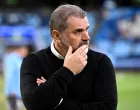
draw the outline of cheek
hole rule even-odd
[[[74,48],[72,49],[76,49],[80,46],[81,38],[81,37],[76,36],[72,34],[68,34],[66,35],[67,37],[67,41],[69,42],[69,46],[70,45]]]
[[[70,44],[73,48],[74,51],[78,49],[80,46],[80,40],[78,39],[74,39],[72,40],[71,40]]]

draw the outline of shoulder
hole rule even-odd
[[[89,60],[93,62],[93,61],[96,62],[103,62],[104,61],[111,62],[111,60],[106,54],[92,50],[93,49],[89,49],[88,56]]]
[[[48,48],[44,48],[46,49],[42,49],[38,51],[34,52],[32,52],[23,59],[23,63],[24,62],[37,63],[38,61],[38,57],[42,58],[43,60],[44,56],[44,52],[45,53],[50,49]]]
[[[36,60],[37,59],[37,55],[42,55],[40,54],[44,55],[42,54],[47,50],[45,49],[41,49],[41,50],[34,52],[32,52],[25,57],[24,60],[28,59],[31,60]]]
[[[93,67],[96,66],[94,67],[102,68],[103,71],[103,68],[111,70],[110,69],[112,68],[113,71],[114,67],[111,60],[106,54],[99,52],[89,49],[88,56],[88,61],[90,65],[91,63]]]
[[[104,57],[108,57],[106,54],[92,50],[93,49],[89,49],[88,54],[89,57],[95,59],[102,59]]]
[[[26,56],[23,60],[23,63],[36,63],[37,61],[37,55],[38,53],[42,53],[44,49],[41,50],[36,52],[32,52]]]
[[[51,51],[50,46],[44,49],[39,50],[41,51],[39,51],[31,53],[37,55],[35,56],[40,56],[41,58],[44,54],[48,54],[52,52]]]

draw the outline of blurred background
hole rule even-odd
[[[97,51],[102,52],[108,55],[112,61],[115,68],[117,81],[118,91],[118,110],[140,110],[140,0],[79,0],[48,0],[0,0],[0,110],[7,110],[6,103],[6,97],[4,93],[5,83],[5,74],[3,66],[3,61],[5,56],[9,51],[9,46],[20,45],[24,45],[28,47],[29,53],[45,48],[50,45],[52,39],[50,35],[48,24],[51,12],[60,4],[68,3],[77,5],[81,7],[88,12],[88,17],[90,26],[89,30],[89,34],[91,38],[90,44],[90,48]]]

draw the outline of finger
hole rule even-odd
[[[39,81],[36,81],[37,84],[39,84]]]
[[[44,81],[45,81],[47,80],[43,77],[40,78]]]
[[[73,49],[70,45],[69,48],[67,52],[66,57],[72,54]]]
[[[39,79],[36,80],[42,83],[46,82],[45,81],[41,79],[37,78]]]
[[[87,65],[87,61],[86,60],[85,65]]]
[[[37,81],[36,82],[38,86],[41,84],[41,83]]]
[[[86,61],[88,58],[87,54],[85,57]]]
[[[86,56],[88,52],[88,48],[84,48],[86,49],[82,51],[84,52],[81,52],[82,57],[83,56]]]
[[[82,46],[78,48],[75,52],[76,54],[80,54],[88,47],[86,45],[82,45]]]
[[[38,81],[41,81],[41,79],[37,78]]]
[[[36,82],[43,83],[43,81],[41,80],[36,80],[38,81]]]

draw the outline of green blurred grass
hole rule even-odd
[[[117,72],[116,78],[117,80],[118,96],[118,109],[116,110],[140,110],[140,73],[134,74],[136,73],[129,73],[121,72]],[[4,79],[1,75],[0,77],[0,110],[6,110],[6,102],[5,104],[6,99],[3,93],[4,92],[3,88],[4,90]]]
[[[5,104],[6,99],[4,95],[4,79],[1,75],[0,78],[0,110],[6,110],[6,102]]]
[[[138,74],[124,73],[121,73],[117,74],[117,79],[118,95],[118,110],[140,110],[140,74],[136,73]]]

